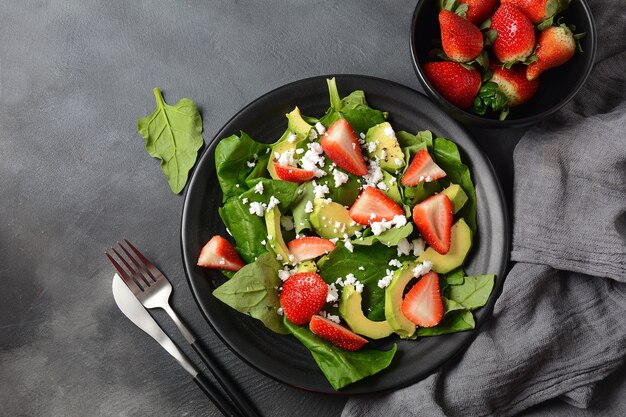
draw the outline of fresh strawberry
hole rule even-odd
[[[578,40],[582,35],[574,35],[571,29],[565,23],[558,26],[552,26],[545,29],[540,33],[538,41],[538,47],[535,53],[537,57],[537,61],[527,66],[526,71],[526,76],[528,80],[534,80],[544,71],[562,65],[571,59],[575,52]]]
[[[451,240],[451,233],[453,210],[452,204],[448,196],[444,194],[437,194],[428,198],[416,205],[413,209],[413,219],[424,241],[430,245],[434,250],[441,254],[445,254],[449,251]]]
[[[297,238],[289,242],[288,245],[289,251],[295,256],[297,261],[300,262],[305,260],[312,259],[332,251],[335,247],[334,243],[327,239],[315,236],[306,236]]]
[[[430,155],[426,150],[422,149],[416,154],[403,176],[401,180],[402,185],[407,186],[415,186],[421,182],[428,182],[442,178],[446,176],[446,173],[435,163]]]
[[[562,8],[561,0],[501,0],[502,5],[506,4],[514,6],[521,10],[535,25],[545,20],[554,16]]]
[[[481,86],[481,76],[479,72],[473,68],[469,69],[458,63],[452,62],[430,62],[423,65],[423,69],[425,76],[437,91],[447,100],[457,107],[464,109],[471,106]]]
[[[396,216],[405,214],[403,209],[389,197],[377,188],[371,186],[366,188],[359,196],[353,204],[349,211],[350,217],[356,222],[362,225],[368,225],[374,222],[379,222],[384,220],[391,221]]]
[[[313,171],[306,170],[299,168],[280,164],[274,161],[274,167],[276,174],[280,179],[284,181],[300,183],[305,182],[312,179],[314,175]]]
[[[493,41],[493,51],[497,59],[504,64],[509,66],[517,62],[522,62],[530,57],[535,47],[535,34],[533,25],[529,18],[519,9],[513,6],[506,4],[502,4],[493,15],[491,19],[491,29],[487,34],[488,38],[492,34],[498,34]]]
[[[445,53],[451,60],[458,62],[467,62],[472,60],[480,54],[483,48],[483,36],[481,31],[473,24],[459,15],[447,10],[441,10],[439,14],[439,21],[441,30],[442,46]]]
[[[232,271],[237,271],[242,268],[245,264],[231,243],[219,235],[216,235],[211,238],[209,242],[205,244],[200,253],[197,264],[199,266],[215,269],[220,269]]]
[[[495,6],[496,6],[497,0],[458,0],[462,3],[467,4],[468,8],[466,15],[467,20],[475,25],[479,25],[485,21],[492,13]]]
[[[285,315],[289,321],[297,325],[304,325],[308,323],[313,315],[320,311],[326,301],[328,290],[328,286],[319,275],[311,272],[302,272],[289,277],[283,284],[279,299]]]
[[[311,319],[309,326],[310,330],[315,334],[329,341],[339,347],[351,351],[357,351],[365,344],[369,342],[366,339],[356,334],[347,328],[323,317],[315,314]]]
[[[406,295],[401,306],[401,310],[404,316],[412,322],[421,327],[431,327],[439,324],[443,317],[443,304],[440,292],[439,278],[436,272],[430,272],[420,278],[419,280]]]
[[[509,69],[496,66],[492,66],[493,74],[491,80],[498,85],[498,89],[508,98],[508,106],[513,107],[522,104],[531,98],[537,92],[539,85],[539,78],[529,81],[526,76],[526,68],[522,65],[518,65]]]
[[[355,132],[348,122],[344,119],[339,119],[331,125],[323,136],[320,142],[322,149],[333,162],[341,168],[355,175],[362,176],[366,175],[368,172],[367,166],[362,155],[360,146],[357,140]]]

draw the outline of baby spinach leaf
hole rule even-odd
[[[314,359],[334,389],[338,390],[345,386],[377,373],[389,366],[397,350],[395,343],[390,350],[386,351],[371,349],[364,349],[353,352],[343,349],[317,336],[306,327],[296,326],[285,319],[284,323],[287,329],[306,347],[310,350]]]
[[[428,328],[422,327],[418,328],[416,332],[418,336],[436,336],[451,333],[469,330],[473,329],[475,326],[474,318],[471,312],[463,309],[464,310],[456,310],[445,316],[441,323],[436,326]]]
[[[215,154],[215,162],[217,177],[221,187],[224,201],[233,196],[241,194],[248,189],[247,181],[256,178],[267,176],[266,169],[268,158],[266,155],[267,150],[271,148],[268,145],[257,142],[244,132],[240,132],[240,136],[234,135],[228,137],[221,140],[216,147]]]
[[[159,88],[154,88],[153,92],[156,100],[156,107],[153,113],[146,117],[138,119],[137,125],[138,131],[145,141],[145,147],[150,156],[160,159],[160,165],[167,178],[170,187],[174,193],[179,194],[184,188],[187,182],[189,172],[195,163],[200,149],[204,143],[202,136],[202,121],[201,116],[194,102],[184,97],[173,106],[166,104]]]
[[[280,306],[278,288],[282,283],[277,274],[280,264],[271,253],[265,253],[258,257],[256,262],[246,265],[231,278],[213,291],[215,297],[236,310],[259,320],[267,327],[276,333],[285,334],[289,333],[283,322],[282,317],[276,312]]]
[[[311,180],[301,184],[298,188],[296,197],[292,205],[292,212],[294,220],[294,224],[296,233],[300,233],[302,230],[311,229],[310,218],[310,213],[306,213],[306,206],[309,201],[313,203],[315,196],[313,186]]]
[[[451,285],[461,285],[464,281],[465,273],[462,267],[459,267],[449,272],[441,277],[441,281],[442,285],[441,286],[442,290]]]
[[[447,290],[447,296],[451,299],[462,305],[469,310],[475,310],[485,305],[494,287],[495,275],[482,275],[480,276],[468,276],[464,278],[463,284],[450,286]]]
[[[379,242],[385,245],[385,246],[396,247],[399,241],[409,236],[413,231],[413,227],[412,223],[408,223],[402,227],[389,229],[377,236],[371,235],[365,237],[352,239],[352,243],[356,245],[371,246],[375,242]]]

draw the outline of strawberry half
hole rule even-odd
[[[519,9],[513,6],[506,4],[502,4],[493,15],[491,19],[491,27],[489,32],[495,31],[498,34],[493,42],[493,52],[497,59],[504,64],[509,66],[515,63],[524,61],[532,54],[535,47],[535,34],[533,25],[529,18]]]
[[[475,25],[479,25],[485,21],[491,15],[493,10],[496,6],[497,0],[458,0],[462,3],[467,4],[468,8],[466,15],[467,20]]]
[[[491,80],[497,84],[500,91],[507,97],[509,106],[512,107],[522,104],[532,98],[539,88],[539,78],[529,81],[527,78],[526,71],[526,67],[522,65],[518,65],[511,68],[504,68],[495,65],[492,66],[493,74]]]
[[[421,182],[430,182],[445,177],[446,175],[445,171],[438,166],[426,150],[422,149],[416,154],[403,176],[401,180],[402,185],[407,186],[415,186]]]
[[[404,316],[412,322],[421,327],[431,327],[439,324],[443,317],[443,304],[440,292],[439,278],[436,272],[430,272],[420,278],[407,294],[404,299],[401,306],[401,310]]]
[[[538,41],[538,46],[535,53],[537,60],[526,67],[526,76],[528,80],[534,80],[543,72],[549,69],[562,65],[571,59],[575,53],[578,39],[580,39],[581,35],[574,35],[571,29],[565,23],[558,26],[552,26],[545,29],[540,33]]]
[[[441,254],[445,254],[450,250],[452,221],[453,213],[453,206],[448,196],[444,194],[436,194],[426,199],[414,207],[413,212],[413,219],[423,239],[436,251]]]
[[[447,10],[441,10],[439,14],[439,21],[441,30],[442,44],[443,50],[450,59],[457,62],[467,62],[472,60],[480,54],[483,48],[483,36],[481,31],[473,24],[459,15]]]
[[[314,172],[295,167],[284,165],[274,162],[274,167],[276,174],[281,180],[291,182],[301,183],[310,180],[314,177]]]
[[[293,254],[298,262],[310,259],[313,259],[330,252],[335,248],[334,243],[327,239],[315,236],[308,236],[294,239],[287,244],[290,252]]]
[[[366,188],[359,196],[353,204],[349,211],[350,217],[356,222],[362,225],[369,225],[374,222],[387,221],[391,221],[396,216],[405,214],[403,209],[389,197],[377,188],[371,186]]]
[[[366,339],[360,336],[343,326],[318,315],[314,315],[311,319],[309,326],[310,330],[315,334],[329,341],[339,347],[351,351],[357,351],[365,344],[369,342]]]
[[[331,125],[321,139],[320,144],[323,150],[330,159],[339,167],[355,175],[362,176],[368,174],[368,169],[361,152],[361,149],[353,129],[345,119],[339,119]]]
[[[220,269],[232,271],[237,271],[242,268],[245,264],[235,249],[229,241],[218,235],[216,235],[210,239],[208,243],[205,244],[200,253],[197,264],[199,266],[215,269]]]
[[[288,320],[297,325],[306,325],[311,319],[311,317],[321,310],[326,301],[328,290],[328,286],[319,275],[311,272],[301,272],[290,277],[283,283],[282,290],[279,297],[281,306]]]
[[[429,62],[422,66],[426,78],[443,97],[454,105],[462,109],[467,108],[471,106],[480,88],[482,79],[480,73],[474,68],[469,69],[458,63],[454,62]]]

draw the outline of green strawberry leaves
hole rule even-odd
[[[159,88],[153,89],[157,107],[151,115],[139,119],[137,125],[138,131],[145,141],[146,149],[149,155],[160,160],[161,167],[166,176],[171,189],[175,194],[179,194],[184,188],[187,182],[189,172],[196,162],[198,152],[204,144],[202,136],[202,118],[194,102],[186,98],[181,99],[178,103],[172,106],[166,103]]]
[[[487,70],[483,76],[483,83],[473,104],[471,110],[476,114],[483,116],[489,111],[500,112],[499,119],[504,120],[508,114],[509,110],[508,103],[508,99],[499,89],[497,83],[490,81],[493,74],[493,70]]]

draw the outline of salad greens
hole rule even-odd
[[[473,311],[485,305],[494,287],[495,275],[465,276],[463,263],[476,229],[476,195],[469,168],[462,162],[458,148],[452,141],[435,136],[428,130],[413,133],[402,131],[388,133],[387,113],[370,107],[362,91],[354,91],[342,99],[333,80],[328,81],[330,107],[320,119],[300,114],[298,107],[288,115],[287,131],[271,145],[259,143],[244,132],[224,138],[216,147],[215,162],[217,177],[223,193],[223,204],[218,213],[236,243],[236,249],[247,265],[235,273],[224,272],[230,278],[214,291],[215,297],[238,311],[260,320],[267,328],[280,334],[291,333],[307,348],[335,390],[382,370],[391,363],[397,347],[384,351],[366,348],[356,351],[345,350],[318,336],[306,327],[297,326],[281,316],[280,289],[283,281],[300,269],[317,272],[337,295],[334,299],[329,298],[323,312],[328,317],[343,311],[339,309],[342,287],[349,283],[359,288],[358,309],[361,322],[377,322],[377,329],[388,327],[386,314],[401,314],[399,305],[385,312],[386,294],[391,288],[390,282],[407,263],[424,268],[440,268],[439,282],[443,308],[443,319],[434,327],[419,327],[411,338],[437,335],[473,329],[475,325]],[[440,255],[430,263],[417,228],[409,220],[413,206],[427,198],[450,187],[467,196],[456,201],[453,223],[465,225],[464,244],[458,244],[455,256]],[[346,119],[360,138],[360,144],[370,157],[367,175],[360,177],[340,169],[322,152],[312,152],[319,146],[319,137],[338,119]],[[340,218],[351,220],[347,210],[367,186],[375,186],[396,202],[407,215],[401,223],[375,232],[372,227],[336,222]],[[279,255],[290,251],[287,247],[276,248],[277,235],[287,241],[295,236],[320,234],[323,226],[325,235],[335,233],[334,248],[315,262],[298,263],[296,258]],[[421,181],[415,186],[403,186],[400,180],[415,155],[422,150],[427,151],[447,176],[436,180]],[[404,155],[404,162],[399,158],[395,168],[377,166],[378,161],[367,148],[374,128],[388,136],[387,140]],[[309,162],[316,157],[316,177],[301,183],[280,180],[276,171],[278,163],[295,168]],[[269,223],[263,214],[271,211],[281,217]],[[411,269],[407,278],[415,282],[422,274]],[[401,302],[403,287],[395,286]],[[343,233],[354,226],[358,232]],[[459,247],[467,248],[459,254]]]
[[[166,176],[171,189],[174,193],[179,194],[184,188],[187,182],[189,172],[195,163],[200,149],[204,143],[202,136],[202,120],[199,112],[194,102],[185,97],[173,106],[166,103],[159,88],[154,88],[153,92],[156,100],[156,108],[152,114],[138,120],[138,131],[145,141],[146,149],[150,156],[160,159],[162,169]]]

